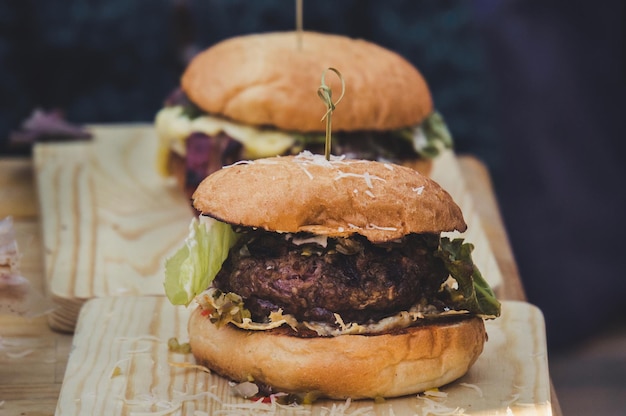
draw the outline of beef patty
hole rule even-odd
[[[335,313],[340,314],[344,321],[362,323],[388,316],[419,303],[432,303],[439,289],[448,276],[448,272],[440,259],[433,256],[439,244],[439,235],[412,234],[397,242],[375,245],[360,236],[334,239],[328,238],[325,247],[315,242],[302,243],[304,236],[274,233],[257,230],[247,230],[232,249],[212,285],[225,292],[235,292],[242,297],[254,320],[260,322],[266,319],[270,312],[282,309],[284,313],[292,314],[299,320],[335,323]]]

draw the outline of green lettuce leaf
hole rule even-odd
[[[398,130],[397,134],[404,139],[412,143],[413,150],[423,158],[430,159],[435,158],[444,149],[453,148],[453,138],[441,114],[434,110],[419,126],[413,127],[409,127]]]
[[[426,136],[429,143],[435,143],[439,142],[443,144],[445,148],[453,148],[453,139],[442,115],[439,112],[435,111],[422,122],[421,126]]]
[[[478,269],[473,262],[471,256],[474,246],[469,243],[464,243],[464,239],[458,238],[451,240],[446,237],[442,237],[440,241],[440,246],[436,255],[443,260],[446,267],[450,274],[458,282],[458,290],[445,286],[456,309],[467,310],[472,313],[486,317],[494,318],[500,315],[501,307],[500,302],[497,300],[493,291]]]
[[[182,247],[171,257],[166,260],[165,267],[165,277],[164,286],[166,295],[172,304],[179,305],[188,305],[194,298],[208,287],[219,271],[230,250],[240,236],[229,225],[205,216],[193,219],[189,227],[190,232]]]

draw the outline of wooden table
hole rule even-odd
[[[31,319],[11,316],[0,316],[0,339],[23,342],[26,348],[32,351],[24,357],[12,358],[0,353],[0,415],[53,415],[63,379],[72,343],[72,335],[54,332],[49,328],[45,316]],[[39,211],[32,160],[28,158],[0,158],[0,218],[12,216],[23,256],[22,263],[23,274],[29,278],[36,289],[45,291],[40,217],[43,213]],[[474,198],[474,202],[482,220],[498,264],[502,271],[504,282],[498,293],[499,298],[510,300],[525,300],[525,295],[516,264],[500,214],[488,171],[480,161],[471,156],[461,156],[459,161],[466,183]],[[561,415],[559,404],[553,388],[552,393],[553,414]]]

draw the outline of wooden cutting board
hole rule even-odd
[[[55,414],[65,416],[88,415],[99,416],[169,414],[196,416],[215,414],[248,414],[244,409],[253,402],[234,395],[227,381],[219,376],[193,368],[182,368],[169,363],[194,363],[193,355],[168,352],[167,341],[174,336],[181,342],[188,340],[186,326],[191,309],[173,306],[163,297],[110,297],[90,300],[83,306],[75,333],[71,352]],[[440,390],[445,397],[414,395],[387,400],[379,404],[369,400],[352,402],[345,414],[390,415],[423,414],[427,411],[457,410],[455,415],[551,415],[550,388],[543,316],[535,306],[517,301],[504,301],[501,318],[486,322],[488,340],[481,356],[466,375]],[[275,409],[277,414],[296,414],[329,415],[331,409],[346,406],[344,401],[321,400],[298,410]],[[271,405],[264,405],[254,413],[270,414]]]
[[[58,306],[48,318],[52,328],[68,331],[73,331],[80,307],[85,300],[101,296],[163,294],[162,275],[164,259],[176,250],[187,234],[192,212],[186,200],[171,182],[163,179],[155,172],[156,140],[152,129],[144,126],[104,127],[95,126],[90,129],[94,136],[93,140],[84,142],[39,144],[33,149],[45,252],[45,270],[49,293]]]
[[[43,231],[42,235],[45,251],[45,272],[49,292],[57,307],[49,316],[50,327],[64,331],[73,331],[80,308],[86,300],[105,296],[162,295],[164,261],[181,245],[188,232],[188,226],[193,214],[185,197],[172,181],[159,176],[155,171],[157,141],[153,128],[147,125],[91,126],[92,141],[38,144],[34,148],[35,171]],[[486,279],[496,288],[502,278],[479,217],[473,206],[471,196],[467,191],[454,152],[446,151],[433,165],[431,176],[450,192],[462,209],[468,226],[465,238],[475,245],[474,259]]]

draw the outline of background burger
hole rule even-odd
[[[227,378],[238,382],[253,381],[266,393],[281,392],[337,398],[370,398],[406,395],[446,384],[464,375],[482,351],[486,336],[483,319],[497,317],[501,306],[471,260],[472,245],[440,236],[444,232],[467,229],[461,212],[448,193],[429,178],[408,167],[378,162],[325,157],[305,152],[299,155],[248,161],[225,167],[206,178],[193,195],[193,205],[203,214],[193,220],[185,246],[166,263],[165,291],[173,304],[198,303],[189,320],[189,341],[196,360]]]
[[[372,43],[343,36],[308,32],[276,32],[241,36],[225,40],[198,54],[190,63],[182,76],[180,88],[167,99],[166,106],[156,116],[156,129],[160,140],[158,162],[160,173],[176,176],[190,194],[207,174],[238,160],[295,154],[305,150],[322,153],[324,140],[324,123],[320,122],[324,107],[314,92],[319,84],[320,74],[328,67],[340,68],[349,91],[342,101],[342,112],[333,116],[333,153],[349,157],[407,164],[426,174],[430,168],[429,159],[436,156],[441,149],[452,145],[451,137],[440,115],[434,110],[430,91],[420,72],[404,58],[389,50]],[[342,91],[339,82],[329,83],[333,91]]]

